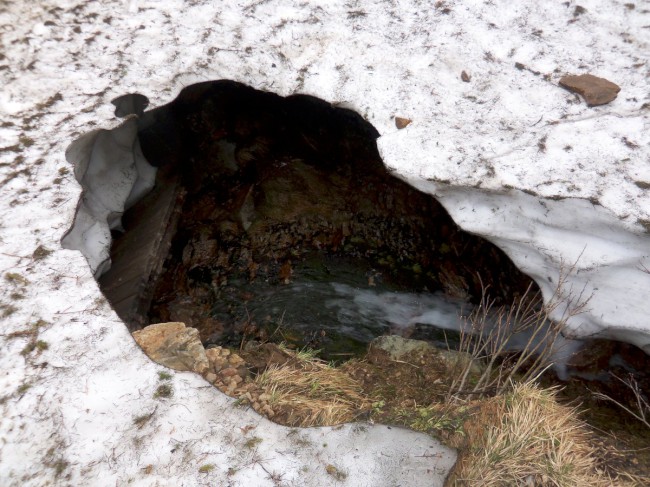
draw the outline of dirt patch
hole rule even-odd
[[[577,469],[581,473],[568,476],[557,485],[577,485],[571,479],[582,479],[594,485],[645,485],[650,457],[647,434],[636,424],[608,406],[589,402],[589,415],[577,414],[575,404],[576,393],[570,383],[566,390],[543,390],[530,386],[514,385],[514,392],[478,400],[453,401],[449,397],[449,389],[458,359],[455,355],[429,347],[413,350],[396,358],[382,349],[371,347],[364,358],[351,360],[337,367],[320,360],[310,351],[296,351],[272,343],[260,344],[250,343],[244,350],[220,352],[228,357],[222,371],[237,365],[241,379],[229,387],[221,378],[214,385],[235,398],[239,407],[250,407],[278,423],[291,426],[331,425],[358,420],[405,427],[426,433],[459,450],[459,460],[449,485],[476,485],[471,476],[482,475],[476,462],[487,462],[484,467],[489,470],[490,459],[485,452],[497,442],[503,442],[503,455],[513,453],[503,464],[503,478],[526,480],[533,486],[547,485],[563,471],[546,466],[547,455],[559,455],[568,470]],[[531,438],[530,446],[521,446],[532,455],[527,464],[516,461],[517,455],[506,447],[516,438],[525,443],[521,436]],[[541,419],[526,423],[527,413],[550,422],[544,431],[551,431],[546,439],[539,440],[541,433],[535,433]],[[607,435],[597,425],[607,424]],[[573,403],[565,404],[567,396],[573,397]],[[529,449],[539,449],[538,453],[530,453]],[[539,462],[533,469],[529,462]],[[514,413],[520,419],[510,419]],[[563,451],[568,443],[574,445]],[[492,485],[501,485],[498,479]]]

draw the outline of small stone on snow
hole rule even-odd
[[[590,74],[578,75],[580,76],[572,75],[565,76],[559,80],[559,84],[570,91],[577,93],[583,96],[589,106],[596,106],[606,104],[614,100],[620,90],[619,86],[605,79],[594,76]]]
[[[411,119],[400,117],[395,117],[395,125],[398,129],[402,129],[409,125],[412,121]]]

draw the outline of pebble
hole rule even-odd
[[[605,104],[614,100],[620,90],[619,86],[603,78],[597,77],[590,74],[584,74],[579,76],[571,75],[565,76],[559,80],[559,84],[565,88],[571,91],[582,95],[589,106],[596,106]]]

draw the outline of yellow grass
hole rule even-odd
[[[460,459],[455,472],[454,485],[489,486],[585,486],[594,487],[612,485],[612,480],[599,469],[596,452],[591,444],[591,437],[583,422],[578,418],[576,409],[560,405],[555,399],[555,391],[541,389],[530,383],[514,384],[511,393],[485,401],[495,404],[484,409],[486,413],[472,419],[474,427],[467,430],[474,432],[469,440],[469,451]],[[477,430],[477,421],[483,422],[483,431]],[[618,481],[615,485],[625,485]]]
[[[273,366],[258,376],[256,381],[270,397],[269,404],[275,411],[283,412],[287,419],[283,423],[295,426],[335,425],[354,420],[360,412],[368,409],[370,403],[357,381],[341,371],[313,358],[309,358],[277,366]]]

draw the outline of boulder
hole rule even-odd
[[[200,340],[198,329],[187,327],[184,323],[176,322],[169,322],[150,325],[141,330],[136,331],[132,334],[137,343],[153,361],[179,371],[192,371],[202,374],[208,370],[209,365],[205,350]]]

